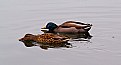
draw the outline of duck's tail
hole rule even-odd
[[[90,30],[92,26],[92,24],[86,24],[88,25],[84,27],[84,30],[88,32]]]

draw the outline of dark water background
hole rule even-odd
[[[121,0],[0,0],[0,65],[121,65]],[[91,42],[75,41],[71,41],[75,47],[73,48],[62,48],[45,50],[41,49],[38,47],[33,47],[29,48],[25,47],[22,43],[17,40],[22,37],[27,33],[40,34],[41,34],[40,28],[44,26],[48,21],[53,21],[58,24],[60,24],[68,20],[76,20],[83,21],[86,23],[92,23],[93,25],[92,29],[90,30],[90,34],[94,35],[93,36],[93,38],[89,41]]]

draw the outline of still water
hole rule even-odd
[[[121,0],[0,0],[0,51],[0,65],[121,65],[121,37]],[[60,24],[68,20],[83,21],[86,23],[90,23],[94,25],[90,31],[90,34],[94,36],[87,42],[85,41],[70,41],[73,45],[75,47],[71,48],[51,48],[47,50],[42,49],[38,47],[31,47],[29,48],[25,47],[23,43],[18,41],[18,39],[22,37],[27,33],[37,34],[41,34],[44,33],[40,31],[40,28],[44,26],[47,22],[52,21],[53,21],[58,24]]]

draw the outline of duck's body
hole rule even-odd
[[[19,41],[26,42],[27,41],[31,41],[39,43],[51,44],[52,43],[56,44],[60,43],[64,43],[68,41],[70,39],[68,37],[60,35],[50,33],[47,33],[39,35],[26,34],[23,38],[19,39]]]
[[[62,33],[77,33],[88,32],[91,28],[92,24],[87,24],[79,22],[72,21],[68,21],[60,25],[56,25],[55,23],[50,22],[47,24],[45,29],[50,29],[47,31],[45,32],[49,32]],[[43,31],[43,27],[41,30]]]
[[[42,48],[42,49],[55,48],[64,47],[71,48],[72,45],[69,43],[68,42],[70,38],[65,36],[55,34],[49,33],[44,33],[46,34],[36,35],[31,34],[27,34],[22,38],[18,40],[21,41],[22,41],[26,47],[38,46]]]

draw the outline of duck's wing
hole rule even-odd
[[[92,26],[92,24],[84,23],[80,21],[67,21],[62,24],[61,25],[69,24],[72,23],[70,24],[82,25]]]
[[[84,23],[80,21],[67,21],[65,22],[61,25],[65,24],[72,23],[84,25],[93,25],[91,24]]]

